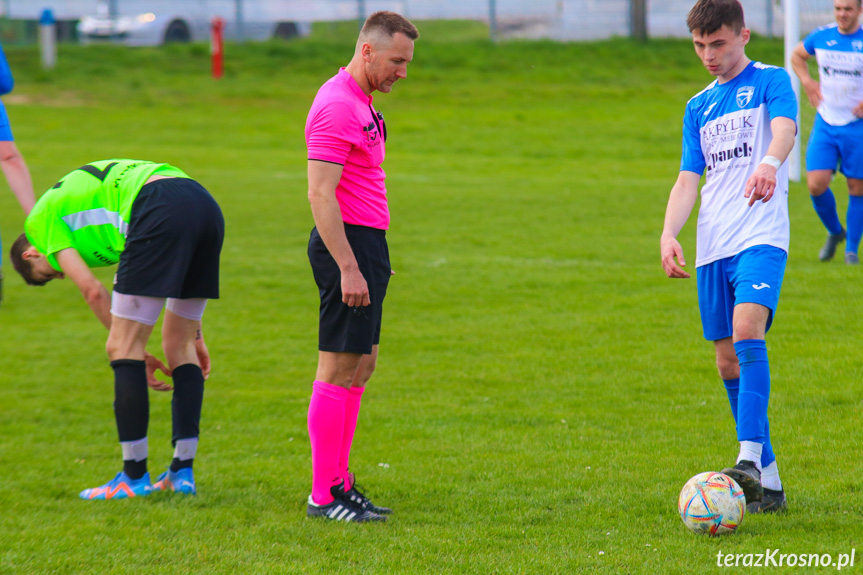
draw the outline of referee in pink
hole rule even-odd
[[[373,106],[373,91],[390,92],[395,82],[407,77],[407,64],[411,62],[418,31],[411,22],[394,12],[378,11],[363,23],[351,62],[320,88],[309,112],[305,132],[308,154],[309,199],[315,224],[309,240],[308,255],[320,296],[318,365],[308,412],[308,425],[312,456],[312,489],[307,508],[307,516],[351,522],[385,521],[390,509],[374,505],[357,486],[348,464],[363,392],[375,368],[380,339],[382,306],[391,272],[386,236],[390,221],[382,163],[385,157],[386,126],[382,115]]]

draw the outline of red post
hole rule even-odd
[[[221,17],[214,17],[211,22],[211,46],[212,68],[212,74],[213,78],[218,79],[223,76],[224,68],[224,40],[223,42],[225,22]]]

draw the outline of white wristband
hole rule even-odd
[[[781,166],[783,162],[778,159],[776,156],[767,155],[761,160],[760,164],[766,164],[771,166],[778,170]]]

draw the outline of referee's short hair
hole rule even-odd
[[[370,15],[366,20],[360,32],[360,38],[364,38],[376,33],[382,33],[390,38],[397,33],[402,33],[410,39],[415,41],[419,36],[419,32],[414,24],[399,14],[389,11],[377,11]]]

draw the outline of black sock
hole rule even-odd
[[[175,457],[172,461],[170,465],[170,469],[172,472],[176,472],[184,468],[193,468],[194,458],[185,460],[181,460]]]
[[[131,480],[139,479],[147,473],[147,458],[141,461],[129,460],[123,460],[123,471]]]
[[[111,362],[115,377],[115,392],[114,407],[115,417],[120,443],[140,440],[147,436],[149,416],[149,401],[145,361],[122,359]],[[147,463],[145,459],[141,461],[124,460],[124,471],[131,479],[137,479],[143,476],[147,470]]]
[[[204,378],[201,368],[194,364],[185,364],[173,369],[172,375],[174,386],[172,402],[172,443],[175,447],[178,440],[198,437],[204,390]],[[194,459],[180,460],[175,457],[170,466],[171,470],[175,472],[183,468],[192,467]]]

